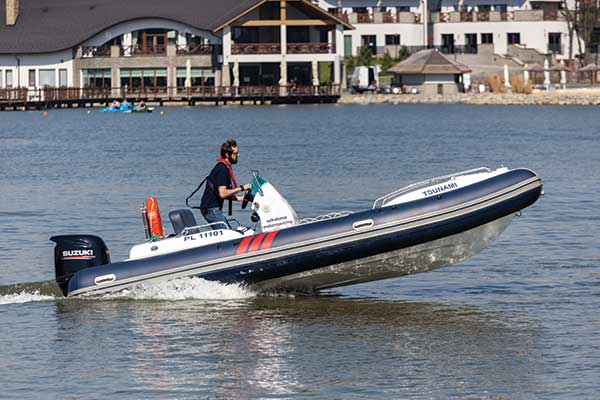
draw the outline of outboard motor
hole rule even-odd
[[[110,263],[110,258],[107,246],[101,238],[93,235],[61,235],[51,237],[50,240],[56,243],[55,250],[55,271],[56,281],[65,296],[67,295],[68,287],[69,282],[73,275],[79,271],[87,268]]]

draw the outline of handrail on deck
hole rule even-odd
[[[372,208],[374,209],[384,207],[386,203],[405,194],[421,188],[439,184],[460,176],[470,175],[478,173],[491,172],[491,169],[486,167],[477,168],[455,173],[437,177],[411,184],[376,199]]]

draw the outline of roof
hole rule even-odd
[[[587,65],[579,69],[580,72],[595,72],[599,70],[598,66],[596,64],[592,63],[591,64],[587,64]]]
[[[0,54],[27,53],[47,53],[72,48],[99,33],[115,25],[132,20],[144,18],[160,18],[179,22],[200,30],[212,31],[224,22],[228,21],[263,0],[254,0],[121,0],[20,0],[20,10],[16,25],[10,26],[5,25],[5,1],[0,1]]]
[[[526,65],[525,71],[526,70],[530,72],[544,72],[545,70],[543,66],[537,63],[532,63],[534,64]]]
[[[436,49],[427,49],[414,53],[406,59],[388,70],[396,74],[419,74],[436,75],[459,74],[467,73],[472,71],[466,65],[450,60],[442,54]]]

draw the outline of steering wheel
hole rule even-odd
[[[242,204],[241,208],[244,209],[247,207],[248,203],[248,202],[252,202],[254,200],[254,196],[252,194],[252,190],[247,190],[243,198]]]

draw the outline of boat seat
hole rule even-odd
[[[194,227],[198,225],[194,216],[191,210],[187,209],[180,209],[169,212],[169,218],[173,227],[174,231],[176,235],[180,234],[186,227]]]

